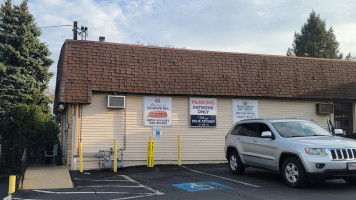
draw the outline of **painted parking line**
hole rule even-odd
[[[51,191],[37,190],[33,190],[33,191],[42,193],[53,194],[130,194],[127,192],[93,192],[95,191],[91,192],[92,191],[84,192],[57,192]]]
[[[137,184],[154,193],[158,195],[164,195],[164,193],[162,192],[157,191],[159,190],[155,190],[151,188],[136,181],[125,175],[121,175],[121,176],[126,178],[126,179],[131,181],[132,182]]]
[[[111,200],[123,200],[139,198],[146,197],[162,195],[166,194],[164,193],[153,189],[148,186],[142,184],[125,175],[118,175],[121,176],[134,183],[141,187],[146,189],[147,190],[151,191],[153,193],[149,193],[142,195],[140,195],[140,194],[136,196],[128,197],[113,199]]]
[[[112,180],[113,184],[117,183],[117,181],[121,181],[123,183],[128,182],[134,185],[95,185],[79,186],[75,188],[82,188],[82,190],[85,190],[86,187],[88,190],[92,190],[92,188],[104,188],[104,191],[72,191],[66,191],[34,190],[31,191],[42,194],[65,195],[76,195],[76,194],[80,195],[87,194],[92,195],[103,194],[101,195],[109,194],[107,195],[117,194],[117,196],[109,199],[112,200],[125,200],[141,198],[156,196],[160,195],[164,195],[165,193],[159,191],[151,188],[148,186],[142,184],[125,175],[117,175],[117,177],[121,177],[125,180],[118,180],[114,179],[110,180],[103,179],[106,183]],[[105,191],[105,187],[111,190],[115,190],[115,188],[124,188],[126,191]],[[14,197],[11,199],[34,200],[36,199],[18,198]],[[97,183],[103,180],[90,180],[93,181],[97,181]],[[134,188],[133,192],[130,192],[130,188]],[[83,179],[82,181],[87,181],[89,180]],[[139,189],[140,191],[136,190]]]
[[[100,182],[130,182],[130,180],[117,180],[111,179],[97,180],[88,179],[74,178],[74,180],[81,181],[85,181]]]
[[[121,188],[143,188],[147,189],[145,187],[141,185],[136,186],[132,186],[116,185],[92,185],[90,186],[79,186],[76,188],[105,188],[110,187],[114,188],[112,187]]]
[[[232,179],[228,178],[215,175],[203,172],[202,172],[195,170],[189,168],[185,166],[181,166],[184,168],[188,170],[196,173],[203,174],[205,175],[214,177],[226,180],[237,183],[242,184],[248,186],[254,187],[257,188],[262,187],[257,185],[256,185],[240,181],[239,181]]]

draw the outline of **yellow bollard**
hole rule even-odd
[[[178,165],[181,166],[181,138],[182,137],[178,136]]]
[[[8,195],[9,195],[15,192],[16,179],[16,175],[10,175],[9,180],[9,186]]]
[[[82,142],[80,142],[79,155],[80,153],[79,157],[80,155],[80,172],[83,173],[83,157],[82,146]]]
[[[150,141],[148,142],[147,157],[147,167],[154,167],[154,141],[152,140],[152,136],[150,136]]]
[[[150,137],[151,141],[151,167],[154,167],[154,141],[152,140],[152,136]]]
[[[117,152],[117,141],[115,138],[114,143],[114,167],[113,165],[114,169],[113,168],[114,172],[117,172],[117,155],[118,157]]]

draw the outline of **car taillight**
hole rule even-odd
[[[225,137],[225,141],[226,143],[227,136],[226,134]]]

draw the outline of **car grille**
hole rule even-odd
[[[329,149],[330,152],[332,156],[333,161],[334,160],[356,160],[356,149],[354,148],[348,148],[346,149]]]

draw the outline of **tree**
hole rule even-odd
[[[352,60],[352,57],[350,51],[345,58],[345,60]]]
[[[330,29],[326,31],[326,27],[325,20],[320,19],[320,15],[316,15],[316,14],[313,10],[309,16],[306,23],[302,27],[300,33],[295,32],[294,37],[294,41],[292,45],[293,47],[287,51],[287,55],[290,56],[292,55],[300,57],[328,58],[335,59],[340,59],[344,56],[339,52],[339,44],[336,40],[332,27],[328,28]]]
[[[49,68],[53,61],[49,59],[50,52],[45,44],[40,42],[38,38],[41,34],[34,21],[33,17],[28,10],[27,0],[25,0],[18,6],[13,6],[10,0],[5,0],[0,10],[0,141],[2,145],[4,157],[8,167],[11,171],[18,172],[21,156],[25,148],[30,149],[32,155],[38,159],[41,157],[39,152],[44,141],[50,141],[57,142],[59,130],[56,122],[54,116],[48,113],[50,100],[45,93],[49,81],[53,74],[49,72]]]
[[[44,93],[53,74],[48,71],[53,61],[49,59],[50,52],[45,44],[40,42],[38,38],[41,34],[34,21],[33,17],[28,10],[27,0],[25,0],[18,6],[13,6],[10,0],[6,0],[1,7],[0,14],[0,100],[0,120],[7,110],[11,110],[15,106],[20,104],[31,105],[35,105],[41,107],[43,111],[48,111],[48,104],[50,100]]]
[[[55,143],[59,142],[57,136],[59,129],[54,116],[49,113],[43,113],[41,107],[29,105],[23,105],[21,106],[15,106],[11,113],[7,112],[0,121],[0,134],[2,142],[3,154],[5,162],[9,172],[14,173],[21,173],[21,157],[25,148],[27,148],[31,154],[31,161],[41,161],[41,156],[40,152],[43,145],[44,141],[49,141]]]

